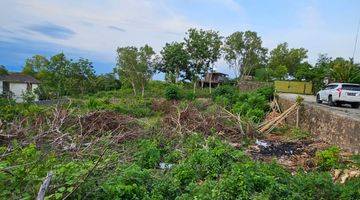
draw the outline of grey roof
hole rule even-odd
[[[14,83],[32,83],[37,84],[41,82],[39,81],[33,77],[32,76],[20,73],[9,73],[11,74],[4,75],[0,75],[0,81],[4,81]]]

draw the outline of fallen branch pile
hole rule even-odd
[[[245,134],[241,124],[241,119],[233,114],[230,115],[228,111],[226,111],[222,108],[217,106],[211,111],[199,111],[194,105],[190,103],[189,105],[183,106],[175,104],[172,107],[170,112],[164,117],[163,121],[164,133],[170,136],[175,133],[180,134],[187,134],[195,132],[200,133],[207,135],[211,135],[212,133],[216,133],[221,136],[231,141],[239,141]]]
[[[299,117],[299,111],[301,104],[303,100],[301,97],[298,97],[295,104],[293,104],[293,105],[278,116],[268,121],[266,121],[262,124],[259,126],[258,131],[261,133],[269,133],[276,127],[280,124],[292,113],[296,111],[297,113],[297,123],[298,125]]]
[[[78,151],[92,143],[104,135],[110,136],[114,140],[119,143],[127,140],[136,138],[143,133],[142,127],[138,124],[136,119],[129,116],[110,111],[99,111],[93,112],[83,115],[74,115],[73,110],[56,107],[52,111],[50,116],[38,116],[32,119],[26,118],[14,121],[5,125],[1,124],[0,143],[8,145],[11,150],[11,139],[17,139],[21,145],[26,146],[27,144],[34,143],[38,146],[49,145],[60,151]]]

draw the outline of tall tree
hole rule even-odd
[[[138,74],[139,78],[138,79],[141,87],[141,91],[142,97],[144,97],[145,87],[146,85],[152,77],[155,71],[156,61],[155,53],[153,49],[153,48],[148,45],[144,45],[146,46],[140,48],[139,51],[139,58],[138,69],[139,73]]]
[[[123,47],[117,49],[118,57],[117,63],[118,71],[120,78],[130,83],[133,89],[134,95],[137,95],[137,91],[140,87],[141,91],[143,97],[144,95],[145,85],[150,79],[154,73],[155,59],[154,57],[155,53],[151,47],[147,45],[139,49],[135,47]]]
[[[219,59],[222,42],[221,40],[222,38],[217,31],[197,29],[189,29],[187,33],[187,37],[185,38],[186,48],[189,54],[190,58],[190,66],[187,72],[187,77],[191,79],[194,85],[194,93],[196,86],[198,79],[199,81],[199,76],[205,76],[205,74],[213,69],[213,64]]]
[[[267,49],[262,46],[262,39],[258,36],[256,32],[247,31],[245,32],[236,32],[226,38],[223,50],[225,54],[225,59],[229,64],[235,71],[238,78],[245,76],[251,75],[255,73],[255,69],[265,65],[266,59]]]
[[[67,71],[68,77],[67,84],[69,92],[69,93],[74,94],[83,94],[85,93],[94,91],[96,86],[94,84],[96,76],[92,62],[86,59],[80,58],[79,60],[71,63],[69,69],[68,73]]]
[[[285,43],[280,44],[270,52],[269,65],[272,69],[274,69],[279,66],[284,66],[288,69],[288,73],[293,76],[295,75],[296,70],[304,61],[307,57],[307,50],[303,48],[294,48],[290,49],[289,50],[288,45],[285,41]]]
[[[181,43],[176,42],[170,43],[172,44],[167,43],[160,53],[161,55],[161,61],[158,70],[166,74],[166,78],[169,82],[174,83],[178,82],[180,75],[186,73],[187,70],[188,72],[189,62],[190,56],[189,55],[185,48],[185,43],[181,42]]]
[[[343,58],[337,58],[331,62],[331,75],[333,80],[337,82],[339,82],[360,83],[360,68],[359,64],[355,64],[351,59],[347,60]]]
[[[26,58],[25,64],[22,70],[22,73],[27,74],[33,76],[37,78],[41,78],[41,71],[42,72],[46,71],[49,64],[49,60],[43,56],[39,55],[36,55],[32,57],[27,59]],[[38,77],[39,75],[40,77]]]

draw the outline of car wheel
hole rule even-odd
[[[322,99],[321,101],[320,96],[318,93],[316,97],[316,102],[320,104],[322,103]]]
[[[335,105],[333,101],[331,94],[328,98],[328,105],[330,106],[334,106]]]
[[[360,104],[358,103],[351,103],[351,107],[354,108],[359,108],[360,106]]]

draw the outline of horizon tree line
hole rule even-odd
[[[351,59],[346,59],[339,57],[334,59],[324,54],[320,54],[315,66],[306,62],[308,50],[304,48],[290,48],[286,42],[280,44],[270,51],[263,46],[261,37],[255,31],[238,31],[226,37],[221,36],[219,31],[190,28],[182,41],[167,42],[158,55],[148,44],[139,48],[131,46],[117,48],[117,62],[113,72],[97,76],[91,61],[81,58],[77,60],[67,59],[65,54],[61,53],[48,58],[40,55],[36,55],[26,60],[22,72],[38,78],[42,83],[39,92],[44,98],[53,98],[68,95],[92,93],[98,91],[116,89],[120,88],[120,83],[131,86],[134,95],[143,95],[147,84],[155,73],[161,72],[165,74],[165,81],[175,84],[181,81],[188,81],[193,84],[195,93],[197,82],[209,72],[214,71],[214,64],[222,57],[236,73],[236,80],[240,81],[246,76],[254,76],[256,80],[263,81],[283,80],[289,77],[299,80],[313,81],[315,88],[323,87],[323,79],[327,77],[334,81],[360,83],[360,66]],[[7,70],[4,66],[0,66],[0,74],[6,74]]]

